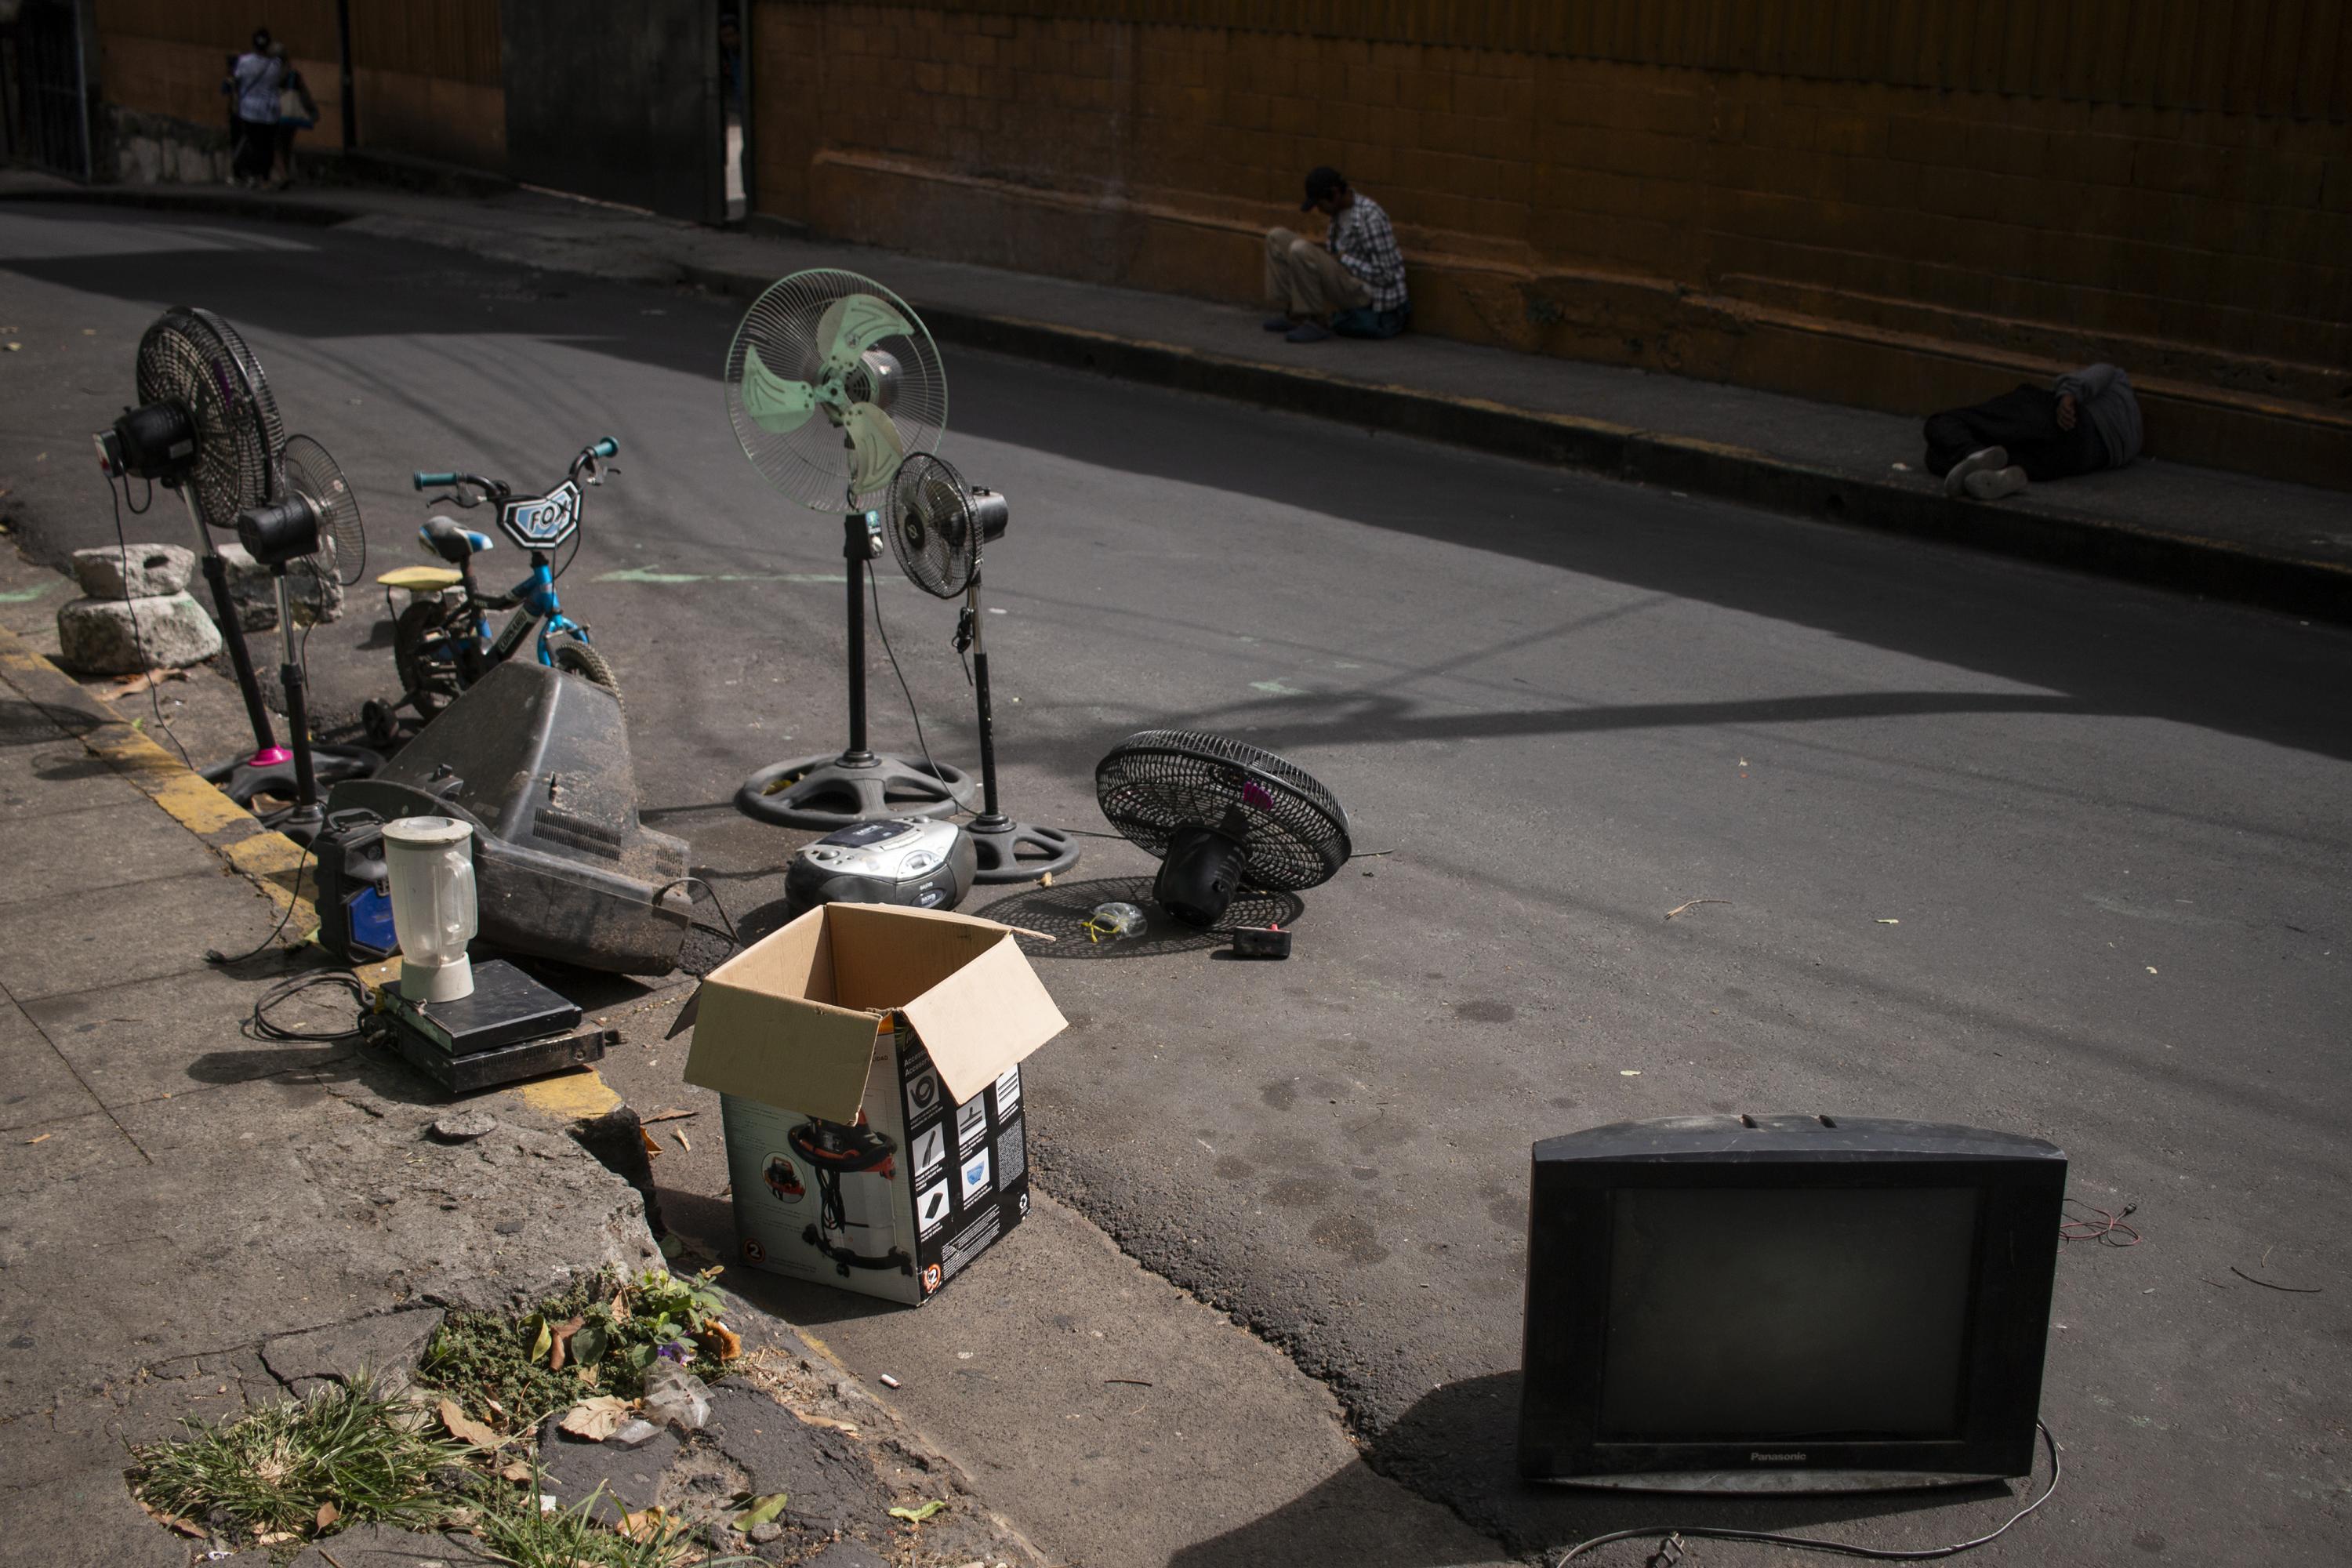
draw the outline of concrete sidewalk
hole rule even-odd
[[[5,1560],[55,1568],[182,1568],[203,1549],[149,1517],[126,1486],[127,1447],[175,1436],[182,1422],[230,1419],[331,1378],[404,1370],[450,1310],[502,1309],[542,1297],[589,1273],[659,1266],[641,1197],[566,1131],[619,1100],[587,1069],[471,1099],[496,1123],[462,1142],[428,1135],[445,1098],[405,1068],[362,1051],[354,1038],[274,1041],[249,1027],[256,995],[280,975],[325,973],[297,952],[313,915],[297,898],[301,852],[254,821],[7,631],[0,629],[0,834],[10,847],[0,898],[0,1513],[10,1526]],[[733,1464],[757,1490],[793,1494],[780,1542],[797,1551],[829,1531],[836,1568],[884,1561],[1038,1565],[1037,1552],[974,1494],[963,1471],[792,1328],[740,1305],[730,1311],[754,1354],[711,1393],[715,1419],[688,1446],[666,1436],[638,1451],[541,1438],[549,1487],[575,1502],[597,1484],[667,1488],[696,1465]],[[488,1564],[473,1539],[359,1525],[295,1556],[295,1568],[392,1568],[425,1560]],[[326,1036],[351,1025],[346,994],[274,1010],[273,1022]],[[942,1498],[949,1510],[919,1532],[890,1519],[888,1505]],[[211,964],[207,945],[257,957]]]
[[[1258,310],[918,258],[855,246],[704,227],[528,189],[474,197],[349,185],[267,195],[204,187],[77,187],[37,174],[0,175],[0,197],[105,202],[331,226],[459,249],[543,269],[751,297],[780,275],[830,265],[874,275],[908,298],[941,342],[1297,412],[1853,525],[1929,538],[2305,616],[2352,621],[2352,494],[2150,460],[1991,504],[1949,500],[1923,470],[1916,420],[1726,385],[1422,337],[1296,347],[1257,329]]]
[[[262,983],[289,970],[283,946],[240,964],[208,964],[207,946],[239,952],[268,942],[285,910],[296,853],[9,635],[0,631],[0,829],[11,846],[0,898],[0,1512],[9,1520],[12,1562],[184,1564],[189,1550],[136,1507],[124,1485],[125,1445],[168,1436],[183,1417],[218,1418],[356,1355],[386,1365],[418,1348],[446,1306],[491,1306],[544,1291],[582,1268],[645,1266],[657,1258],[635,1192],[561,1132],[570,1117],[614,1103],[592,1079],[497,1103],[502,1127],[480,1146],[449,1147],[419,1137],[436,1111],[421,1081],[360,1058],[352,1043],[268,1043],[241,1032]],[[323,1004],[289,1008],[283,1021],[319,1031],[349,1025]],[[310,924],[307,905],[282,922],[296,941]]]

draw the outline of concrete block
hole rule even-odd
[[[278,627],[275,580],[270,571],[257,563],[239,544],[228,543],[218,547],[227,569],[232,602],[236,605],[239,625],[247,633],[272,631]],[[331,575],[320,575],[299,564],[289,571],[288,584],[298,626],[339,619],[345,598],[344,589]]]
[[[68,668],[86,673],[131,674],[151,668],[181,668],[200,662],[222,651],[221,633],[192,596],[183,593],[128,600],[76,599],[60,607],[57,615],[62,661]]]
[[[156,543],[130,545],[127,556],[121,548],[108,545],[73,552],[73,569],[83,594],[91,599],[118,600],[177,594],[187,587],[194,564],[194,552],[181,546]]]

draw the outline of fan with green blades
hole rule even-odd
[[[865,630],[867,567],[884,550],[878,503],[907,457],[934,449],[946,425],[946,383],[935,345],[913,310],[886,288],[856,273],[823,268],[793,274],[771,286],[751,306],[729,350],[723,377],[729,417],[747,458],[772,486],[804,507],[842,515],[847,584],[848,746],[841,752],[789,760],[757,771],[740,788],[735,802],[747,816],[782,826],[830,829],[877,816],[945,816],[971,807],[975,793],[971,775],[952,766],[875,753],[867,745]]]

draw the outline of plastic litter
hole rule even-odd
[[[709,1419],[710,1406],[702,1381],[675,1363],[663,1361],[647,1373],[643,1409],[646,1418],[659,1425],[675,1425],[687,1431],[699,1430]]]
[[[1140,908],[1131,903],[1112,900],[1096,907],[1084,923],[1084,928],[1092,942],[1114,941],[1142,934],[1147,928],[1147,917]]]

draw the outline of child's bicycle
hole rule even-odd
[[[387,587],[407,589],[413,600],[394,619],[394,654],[404,693],[396,702],[370,701],[362,711],[368,733],[397,738],[396,708],[407,706],[427,722],[469,685],[515,653],[536,626],[538,661],[620,692],[607,660],[591,646],[588,630],[563,614],[555,591],[550,553],[577,537],[586,488],[603,483],[602,462],[617,454],[617,443],[608,437],[583,448],[572,463],[565,480],[546,494],[517,498],[506,482],[465,473],[417,471],[412,478],[415,489],[444,489],[447,493],[433,498],[468,510],[488,501],[498,504],[498,529],[530,554],[530,575],[504,595],[485,595],[472,573],[475,556],[496,547],[493,539],[445,516],[434,516],[418,530],[423,548],[447,566],[402,569],[378,579]],[[490,612],[515,611],[493,636]]]

